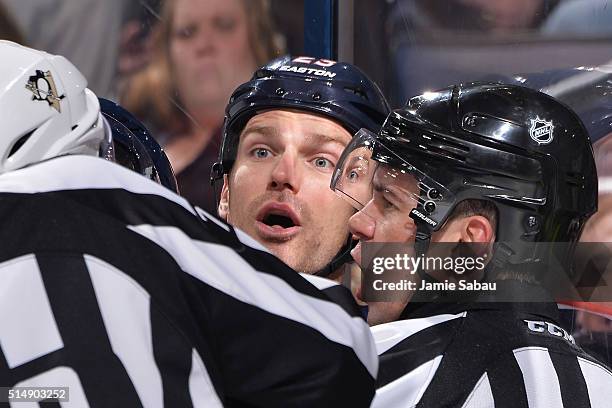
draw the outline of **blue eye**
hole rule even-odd
[[[314,163],[315,166],[321,168],[327,168],[334,167],[333,163],[329,160],[325,158],[321,157],[314,159],[313,163]]]
[[[264,159],[270,156],[270,151],[266,149],[262,148],[258,148],[253,151],[254,156],[259,159]]]
[[[347,178],[349,182],[354,183],[358,182],[359,178],[367,172],[362,166],[358,166],[351,169],[346,174],[346,178]]]

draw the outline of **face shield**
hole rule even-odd
[[[448,211],[455,204],[455,197],[444,185],[427,175],[427,171],[415,161],[397,154],[384,145],[376,135],[362,128],[352,140],[343,153],[335,169],[330,187],[359,211],[372,219],[377,223],[395,224],[400,227],[411,220],[424,223],[431,232],[439,228]]]
[[[98,156],[106,160],[114,162],[115,160],[115,151],[113,143],[112,131],[110,125],[104,116],[103,116],[101,120],[102,122],[104,138],[100,144]]]

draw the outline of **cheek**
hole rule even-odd
[[[317,197],[312,201],[318,203],[315,208],[324,208],[331,207],[337,210],[345,210],[349,211],[352,207],[344,200],[331,190],[330,186],[330,177],[321,174],[313,173],[310,174],[305,172],[304,176],[305,180],[302,189],[307,197]]]
[[[250,185],[259,184],[265,177],[268,173],[267,166],[262,163],[255,163],[241,155],[239,155],[236,160],[232,171],[233,179],[238,181],[243,184]]]
[[[184,58],[186,58],[188,54],[188,49],[189,49],[188,45],[183,42],[175,40],[171,40],[169,51],[170,55],[170,61],[171,65],[175,66],[180,66],[179,62]]]
[[[248,167],[243,165],[235,168],[232,175],[232,180],[230,183],[230,198],[236,202],[248,202],[248,197],[254,197],[262,193],[265,189],[265,183],[264,176],[262,171],[254,171]]]
[[[341,222],[347,224],[348,229],[348,219],[353,215],[354,211],[352,206],[340,197],[329,188],[329,179],[313,180],[314,176],[308,183],[303,185],[301,189],[301,193],[302,199],[307,200],[309,205],[312,209],[327,218],[330,222],[337,223]]]
[[[340,225],[344,229],[348,229],[349,220],[355,213],[354,208],[340,197],[334,196],[328,201],[330,202],[324,204],[322,200],[317,201],[313,207],[316,210],[325,211],[330,222]]]
[[[416,233],[416,228],[411,220],[399,219],[393,219],[395,220],[381,221],[377,222],[377,226],[374,239],[383,242],[410,242],[414,240]]]
[[[172,42],[169,51],[170,64],[174,77],[174,81],[180,82],[184,80],[186,75],[189,71],[189,68],[191,65],[190,53],[189,53],[186,45],[178,42]]]

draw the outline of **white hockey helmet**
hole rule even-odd
[[[93,92],[86,88],[87,82],[83,75],[67,59],[6,41],[0,41],[0,93],[0,124],[2,131],[0,138],[0,174],[27,166],[34,163],[61,155],[71,154],[104,155],[105,143],[109,142],[108,126],[100,113],[100,106],[97,98]]]

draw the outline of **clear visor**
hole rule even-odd
[[[453,196],[447,188],[427,175],[419,168],[390,150],[377,140],[377,135],[362,128],[354,137],[343,153],[335,169],[330,186],[333,190],[358,210],[377,220],[389,218],[399,213],[406,217],[414,213],[434,230],[455,201]]]
[[[108,122],[105,117],[101,118],[103,125],[103,132],[104,136],[100,144],[98,156],[106,160],[114,162],[115,160],[115,152],[113,142],[112,134],[112,130]]]

